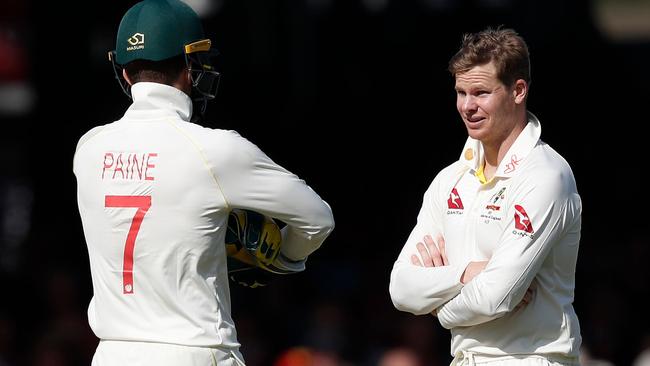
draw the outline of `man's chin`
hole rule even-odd
[[[472,138],[478,140],[482,140],[482,139],[486,134],[484,129],[478,128],[470,128],[472,127],[466,125],[468,135]]]

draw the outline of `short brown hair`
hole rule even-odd
[[[511,86],[517,79],[522,79],[529,83],[531,82],[530,73],[530,64],[528,48],[524,40],[512,29],[503,29],[499,27],[498,29],[489,28],[481,32],[464,35],[460,50],[450,59],[448,69],[453,76],[467,71],[476,66],[487,64],[493,61],[497,70],[497,77],[505,86]]]
[[[184,56],[180,55],[160,61],[154,61],[138,59],[131,62],[125,65],[126,72],[133,84],[140,82],[154,82],[163,84],[172,85],[178,78],[181,71],[187,67]]]

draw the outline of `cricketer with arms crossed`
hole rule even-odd
[[[134,101],[120,120],[91,130],[80,139],[74,158],[74,171],[78,184],[78,204],[88,249],[94,294],[88,309],[89,324],[100,340],[92,365],[217,365],[221,366],[244,365],[232,317],[224,239],[230,212],[235,209],[251,210],[284,221],[280,253],[272,264],[277,269],[292,273],[303,270],[308,256],[320,246],[335,226],[329,206],[302,180],[274,162],[253,144],[233,131],[205,128],[190,122],[193,112],[204,113],[206,101],[214,97],[218,74],[209,62],[215,51],[204,35],[200,20],[191,8],[177,0],[146,0],[133,6],[123,17],[118,30],[116,48],[110,55],[122,86]],[[192,97],[199,108],[194,110]]]
[[[398,309],[418,315],[432,313],[444,328],[451,330],[453,365],[577,365],[581,338],[578,320],[573,308],[575,273],[581,226],[581,202],[572,172],[566,161],[540,138],[541,126],[537,118],[525,109],[530,80],[528,49],[523,39],[510,29],[488,29],[482,32],[465,36],[461,48],[451,60],[449,69],[454,77],[458,109],[469,136],[459,160],[440,172],[425,193],[417,222],[393,267],[389,289],[393,303]]]

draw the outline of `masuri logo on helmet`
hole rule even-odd
[[[131,46],[127,47],[126,50],[128,51],[132,51],[138,49],[143,49],[144,47],[144,34],[140,33],[135,33],[134,35],[130,37],[127,41]]]

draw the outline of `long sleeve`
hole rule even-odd
[[[212,170],[229,206],[253,210],[278,219],[287,224],[283,232],[283,243],[281,249],[283,256],[292,261],[301,261],[318,248],[334,228],[334,222],[331,207],[302,180],[274,162],[255,145],[232,131],[220,131],[230,136],[228,146],[215,147],[211,154],[211,159],[214,163]],[[218,171],[214,167],[226,167]]]
[[[571,188],[573,184],[569,177],[560,171],[537,172],[534,177],[530,177],[526,189],[514,195],[508,207],[507,218],[498,246],[484,271],[463,287],[459,295],[438,309],[438,319],[444,328],[464,327],[484,323],[500,317],[513,310],[519,303],[546,259],[550,251],[560,240],[565,230],[573,225],[580,215],[580,200],[575,190]]]
[[[439,178],[437,177],[424,195],[423,203],[415,226],[402,249],[392,269],[389,290],[393,304],[399,310],[408,312],[418,315],[429,313],[458,294],[462,286],[460,278],[467,263],[453,263],[447,266],[437,267],[422,267],[411,264],[410,255],[418,253],[416,246],[418,242],[422,242],[425,235],[430,235],[435,238],[439,234],[443,234],[440,215],[441,211],[437,204]]]

